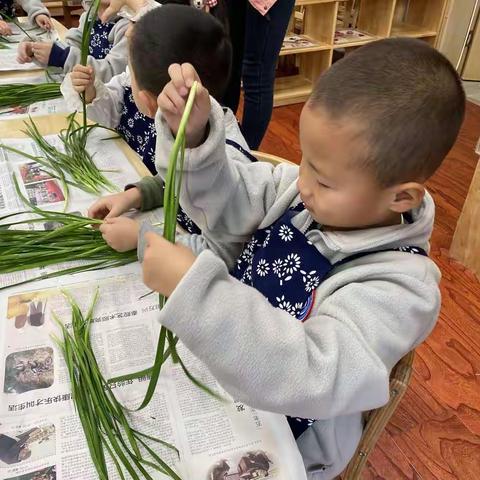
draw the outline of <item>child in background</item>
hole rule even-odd
[[[67,102],[74,110],[80,107],[80,94],[84,92],[88,103],[87,114],[90,119],[103,125],[116,130],[122,135],[132,149],[137,152],[151,173],[156,174],[154,158],[156,137],[154,122],[154,111],[151,116],[142,114],[135,104],[132,93],[130,71],[128,67],[126,71],[114,77],[106,84],[96,78],[94,67],[88,66],[76,65],[70,74],[65,77],[62,87],[62,91]],[[167,58],[171,58],[170,49],[179,49],[170,38],[165,40],[162,35],[161,41],[157,41],[154,47],[159,55],[163,55]],[[163,1],[162,6],[171,3],[189,6],[190,0],[175,0],[171,1]],[[149,5],[151,9],[160,7],[160,4],[152,0]],[[180,58],[185,58],[185,48],[181,47],[179,52]],[[168,64],[159,67],[167,71]],[[212,91],[214,96],[219,92]]]
[[[127,63],[127,42],[124,34],[130,23],[128,19],[116,15],[105,24],[97,19],[92,30],[89,47],[89,54],[87,63],[95,69],[97,77],[106,83],[114,76],[125,71]],[[66,46],[62,46],[60,42],[46,42],[40,41],[36,42],[26,41],[20,43],[18,49],[18,59],[19,63],[31,62],[35,59],[39,64],[46,66],[61,67],[65,73],[71,71],[73,67],[80,62],[81,50],[81,42],[83,27],[85,23],[90,2],[83,2],[85,12],[81,15],[78,28],[70,28],[65,38]],[[99,11],[99,17],[110,4],[110,0],[101,0]]]
[[[73,109],[80,108],[80,93],[85,92],[87,103],[87,114],[89,118],[101,124],[117,130],[140,156],[152,174],[156,174],[154,160],[156,136],[154,118],[157,109],[156,101],[147,101],[155,98],[169,79],[168,68],[172,61],[189,61],[201,71],[212,95],[216,98],[220,98],[228,80],[230,65],[230,46],[227,35],[221,23],[204,12],[182,5],[173,5],[163,4],[158,12],[148,14],[139,26],[146,30],[141,34],[136,34],[135,49],[130,45],[131,61],[125,72],[115,77],[106,85],[94,77],[93,67],[76,66],[70,75],[66,76],[62,85],[62,91],[67,102]],[[247,149],[246,144],[238,133],[237,120],[230,110],[224,110],[224,121],[231,148]],[[132,91],[132,70],[138,72],[147,90],[136,98]],[[188,233],[201,233],[194,223],[180,211],[178,217],[179,223]],[[134,224],[138,228],[133,220],[125,218],[121,222],[112,227],[112,236],[117,230],[130,229]],[[163,193],[163,182],[157,177],[148,183],[155,192]],[[243,161],[251,161],[251,157],[244,156]],[[209,62],[209,55],[213,55],[213,61]],[[198,47],[192,49],[192,43]]]
[[[340,474],[356,450],[363,428],[362,413],[385,405],[389,397],[389,375],[394,365],[409,351],[424,341],[434,326],[440,309],[439,270],[427,255],[434,219],[434,202],[423,185],[440,165],[457,138],[464,114],[465,97],[459,77],[447,59],[423,41],[396,38],[374,42],[351,53],[320,77],[300,117],[300,139],[303,155],[300,168],[287,164],[241,163],[226,149],[221,107],[203,89],[197,94],[187,130],[187,144],[180,201],[186,213],[201,227],[203,241],[189,246],[171,244],[145,226],[140,232],[138,249],[145,285],[169,298],[158,319],[198,357],[233,397],[254,407],[287,415],[310,480],[329,480]],[[178,65],[170,68],[171,80],[158,98],[156,167],[163,178],[188,91],[196,77],[193,71]],[[156,205],[141,183],[126,193],[139,204]],[[93,213],[123,211],[121,202],[99,203],[94,206]]]
[[[45,30],[50,30],[52,27],[49,10],[44,6],[40,0],[18,0],[18,5],[27,13],[30,23],[38,25],[41,28]],[[14,0],[0,0],[0,35],[11,35],[12,31],[6,20],[6,16],[11,18],[15,17],[15,11]]]

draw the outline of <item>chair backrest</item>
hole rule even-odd
[[[258,159],[256,160],[267,162],[272,164],[276,166],[281,163],[288,163],[293,165],[297,165],[295,163],[277,156],[275,155],[257,151],[252,151],[251,153]]]
[[[378,409],[369,412],[366,421],[360,443],[354,456],[347,466],[342,476],[342,480],[359,480],[369,455],[374,448],[379,438],[400,402],[408,387],[411,378],[413,362],[415,352],[413,350],[407,354],[396,364],[391,373],[390,378],[390,399],[386,405]]]

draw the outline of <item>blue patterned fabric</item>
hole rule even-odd
[[[109,53],[113,45],[113,42],[110,42],[109,37],[111,31],[115,24],[114,22],[110,22],[103,24],[98,18],[95,22],[91,33],[89,45],[89,55],[93,56],[96,59],[100,60],[105,58]]]
[[[138,153],[145,165],[154,176],[157,172],[155,166],[155,153],[156,133],[154,120],[147,117],[140,112],[135,104],[131,87],[124,88],[123,107],[119,124],[116,129],[123,137],[131,148]]]
[[[14,4],[13,0],[0,0],[0,15],[2,15],[3,14],[13,18],[15,15],[15,11]]]
[[[257,230],[250,241],[246,244],[233,270],[232,275],[242,282],[255,288],[264,295],[272,305],[285,311],[295,318],[303,322],[308,318],[315,300],[315,290],[335,267],[366,255],[380,252],[363,252],[353,255],[333,264],[308,240],[306,236],[292,224],[292,218],[305,209],[302,203],[285,211],[283,216],[266,228]],[[315,420],[286,416],[293,434],[297,438],[316,421]],[[425,251],[418,247],[403,247],[384,251],[400,251],[416,254],[427,255]]]

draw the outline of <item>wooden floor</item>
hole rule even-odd
[[[456,223],[463,205],[478,158],[473,151],[480,134],[480,107],[469,103],[466,119],[458,141],[439,171],[427,184],[436,201],[437,211],[431,255],[442,270],[443,276],[441,287],[443,299],[441,315],[435,330],[423,345],[417,349],[412,383],[392,421],[372,454],[363,478],[367,480],[439,479],[444,480],[480,480],[480,282],[473,274],[449,257],[449,249]],[[302,105],[275,108],[270,127],[260,150],[298,162],[301,156],[298,140],[298,120]]]

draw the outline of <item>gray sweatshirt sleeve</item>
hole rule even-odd
[[[242,245],[261,224],[274,203],[277,204],[279,216],[292,200],[290,196],[286,202],[278,201],[296,181],[299,168],[285,165],[274,168],[271,164],[264,162],[249,163],[245,161],[240,152],[230,149],[227,156],[227,147],[225,143],[225,130],[223,110],[216,101],[212,99],[212,109],[209,121],[209,135],[205,142],[196,149],[186,149],[180,203],[185,212],[200,228],[213,249],[230,265],[238,252],[238,248],[232,248],[229,252],[213,247],[213,243],[225,246]],[[160,114],[157,114],[156,123],[157,133],[156,156],[156,166],[159,177],[165,178],[168,162],[168,157],[173,144],[173,137],[168,126]]]
[[[125,35],[126,30],[129,24],[129,20],[122,18],[117,21],[110,34],[113,38],[113,45],[109,53],[104,59],[98,60],[91,56],[88,56],[88,64],[93,66],[95,70],[96,78],[106,83],[111,80],[114,76],[125,71],[128,60],[128,47]],[[68,55],[63,67],[64,73],[70,72],[74,66],[80,63],[81,52],[80,48],[82,27],[86,18],[85,12],[82,16],[79,28],[70,29],[64,41],[71,46]]]
[[[224,263],[208,249],[199,255],[194,264],[169,298],[159,317],[160,322],[174,332],[180,339],[210,370],[224,388],[235,398],[257,408],[294,416],[322,419],[378,408],[389,398],[389,372],[396,362],[425,338],[433,327],[439,311],[438,271],[428,259],[409,258],[410,266],[405,267],[405,257],[401,257],[401,268],[396,268],[389,253],[376,254],[376,263],[347,268],[329,278],[317,289],[314,309],[310,317],[303,323],[270,304],[261,293],[230,276]]]
[[[40,0],[18,0],[18,3],[27,14],[30,22],[34,24],[35,17],[41,14],[47,15],[50,18],[50,14],[47,8],[43,4]]]

